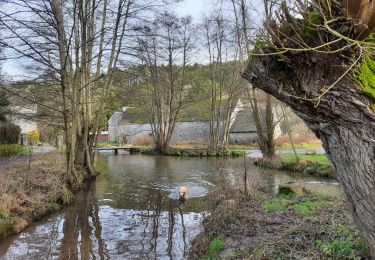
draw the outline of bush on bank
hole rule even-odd
[[[23,151],[23,147],[21,145],[15,144],[1,144],[0,147],[0,157],[7,157],[19,154],[20,153]]]
[[[305,175],[312,175],[322,177],[326,177],[335,178],[333,168],[327,157],[324,155],[298,155],[300,158],[298,162],[295,158],[293,154],[284,154],[272,160],[267,159],[263,158],[258,159],[255,163],[257,166],[271,169],[291,171],[301,173]]]

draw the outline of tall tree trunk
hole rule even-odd
[[[303,54],[293,58],[296,63],[300,62],[299,66],[286,66],[274,56],[266,56],[255,62],[251,62],[243,73],[243,77],[250,81],[253,85],[263,90],[289,105],[306,123],[322,142],[328,156],[332,162],[340,183],[343,188],[354,219],[367,242],[372,256],[375,257],[375,140],[375,113],[370,107],[370,101],[358,92],[360,88],[352,78],[346,77],[320,98],[318,105],[314,100],[300,97],[316,97],[323,86],[331,86],[342,74],[344,70],[332,65],[337,64],[335,56]]]
[[[289,142],[291,145],[296,161],[297,163],[300,160],[296,150],[295,145],[293,138],[293,134],[291,129],[288,115],[284,106],[285,105],[281,105],[281,109],[282,111],[285,124],[288,136]]]

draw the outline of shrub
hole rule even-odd
[[[307,167],[306,167],[303,172],[306,175],[313,175],[317,173],[317,165],[311,165]]]
[[[333,174],[333,169],[331,165],[321,165],[317,167],[317,173],[318,173],[320,177],[332,177],[334,173]]]
[[[39,141],[39,132],[38,130],[34,130],[27,133],[28,136],[28,139],[29,145],[33,145],[32,146],[36,145]]]
[[[17,144],[4,144],[0,145],[0,156],[10,156],[18,154],[22,152],[22,146]]]
[[[19,140],[19,138],[21,131],[20,127],[14,124],[10,123],[2,123],[4,124],[0,124],[0,144],[17,144]]]
[[[152,136],[148,135],[143,135],[141,136],[135,137],[132,142],[133,145],[138,146],[154,146],[154,140]]]

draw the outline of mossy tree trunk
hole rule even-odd
[[[291,107],[306,123],[321,141],[332,163],[342,186],[354,219],[368,244],[371,255],[375,260],[375,113],[373,105],[375,101],[375,85],[374,81],[375,65],[372,66],[374,54],[374,38],[367,38],[375,29],[375,3],[370,0],[327,1],[323,0],[314,0],[304,4],[299,1],[285,1],[281,4],[277,18],[268,18],[265,24],[267,36],[260,41],[262,46],[254,50],[247,68],[242,75],[255,86],[265,91]],[[301,8],[293,8],[293,13],[288,10],[294,3]]]
[[[313,97],[319,94],[323,86],[331,86],[343,73],[343,69],[338,69],[337,65],[343,63],[337,55],[328,56],[324,54],[320,55],[311,55],[311,53],[294,54],[292,66],[286,64],[274,56],[266,56],[256,62],[251,62],[243,73],[243,77],[247,79],[254,85],[289,105],[306,123],[316,136],[321,139],[328,156],[332,162],[339,180],[343,188],[353,216],[369,246],[372,256],[375,257],[375,130],[375,113],[371,108],[371,101],[359,92],[360,87],[354,79],[347,77],[342,80],[331,90],[321,97],[319,104],[309,99],[296,97]]]

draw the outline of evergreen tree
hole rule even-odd
[[[6,109],[9,105],[10,103],[5,92],[6,91],[0,91],[0,122],[4,122],[7,121],[6,114],[7,116],[7,109]]]

